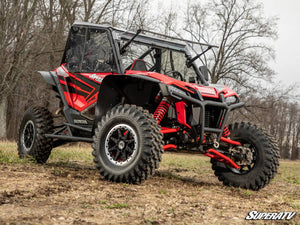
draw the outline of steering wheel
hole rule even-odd
[[[183,75],[179,72],[175,70],[171,71],[169,71],[165,73],[165,75],[169,75],[170,73],[174,76],[171,76],[175,79],[179,79],[178,80],[184,81]]]

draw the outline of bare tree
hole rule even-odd
[[[217,83],[219,80],[232,81],[240,86],[251,87],[250,83],[254,80],[264,79],[269,80],[274,73],[267,63],[270,58],[274,57],[274,52],[272,48],[267,45],[265,41],[277,38],[276,29],[276,18],[267,18],[263,16],[263,8],[261,4],[257,4],[252,1],[246,0],[215,0],[210,3],[203,6],[198,3],[193,4],[188,6],[185,21],[185,25],[184,30],[195,40],[203,42],[210,42],[220,46],[218,49],[213,49],[213,54],[209,58],[204,58],[203,62],[209,66],[211,79],[212,83]]]
[[[12,92],[16,86],[18,80],[29,65],[31,58],[31,51],[30,47],[32,42],[34,29],[33,28],[35,25],[34,21],[38,0],[15,0],[11,1],[7,0],[2,0],[0,3],[0,50],[1,54],[0,59],[1,68],[0,69],[0,112],[0,138],[6,137],[6,122],[7,98]]]
[[[0,138],[16,138],[16,132],[19,120],[13,118],[20,118],[22,113],[27,105],[34,102],[43,102],[43,105],[48,106],[54,102],[49,94],[49,90],[42,90],[47,88],[42,79],[36,72],[38,70],[51,70],[59,65],[64,47],[67,34],[70,27],[76,20],[96,23],[107,24],[124,28],[134,29],[139,28],[146,28],[151,21],[147,15],[147,10],[148,4],[147,0],[85,0],[81,1],[77,0],[11,0],[13,1],[4,0],[0,2],[0,61],[1,65],[0,72]],[[8,100],[11,104],[7,104]]]

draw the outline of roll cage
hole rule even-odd
[[[122,42],[127,42],[128,46],[132,42],[138,44],[148,46],[148,49],[143,52],[137,59],[143,59],[155,51],[155,64],[148,70],[150,71],[161,72],[161,58],[162,50],[168,50],[185,54],[187,68],[188,67],[192,67],[195,72],[197,76],[199,81],[204,85],[208,85],[207,81],[204,75],[195,62],[195,59],[199,57],[211,48],[218,46],[208,44],[196,42],[184,39],[172,37],[164,35],[150,31],[144,30],[139,30],[137,33],[107,26],[103,25],[96,25],[91,23],[79,22],[75,22],[70,30],[68,39],[66,45],[65,51],[62,60],[62,64],[66,63],[67,55],[68,50],[72,44],[72,32],[80,27],[89,29],[106,31],[107,33],[108,39],[111,45],[113,54],[115,70],[118,74],[124,74],[126,70],[130,69],[131,65],[130,65],[125,68],[122,62],[122,56],[126,51],[126,49],[123,49]],[[198,44],[207,48],[203,52],[193,57],[189,50],[187,43]],[[143,32],[145,34],[140,34]]]

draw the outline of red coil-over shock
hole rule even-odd
[[[230,134],[230,132],[227,126],[225,124],[222,136],[225,137],[229,136]]]
[[[167,98],[164,97],[159,104],[157,108],[154,113],[154,117],[157,121],[158,124],[160,124],[160,123],[167,112],[169,108],[170,104]]]

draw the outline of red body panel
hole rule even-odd
[[[113,73],[70,73],[66,68],[64,64],[54,70],[57,74],[67,102],[69,106],[81,112],[88,107],[92,105],[97,101],[98,93],[101,83],[104,77],[108,75],[113,75]],[[225,98],[226,97],[234,95],[237,96],[229,87],[220,85],[210,86],[202,86],[200,85],[177,80],[168,76],[154,72],[142,71],[127,70],[125,75],[135,74],[136,75],[147,76],[159,80],[159,81],[168,85],[175,85],[191,93],[195,93],[188,88],[191,88],[199,91],[203,97],[218,98],[220,93],[224,93]],[[185,108],[186,104],[183,102],[177,102],[176,105],[176,110],[178,122],[188,128],[192,128],[186,122],[186,112]]]
[[[57,74],[66,99],[69,106],[79,111],[82,111],[97,101],[98,93],[101,82],[105,76],[114,74],[112,73],[83,73],[77,74],[79,73],[71,74],[66,68],[64,64],[53,71],[57,73]]]
[[[199,91],[203,97],[215,98],[219,98],[219,94],[222,93],[224,94],[224,97],[235,96],[239,97],[238,96],[234,91],[227,86],[225,85],[220,85],[202,86],[198,84],[183,82],[185,81],[180,81],[165,75],[154,72],[140,71],[127,70],[125,74],[127,75],[134,74],[138,74],[142,76],[146,76],[154,78],[168,85],[175,85],[189,92],[193,93],[194,92],[187,88],[188,87],[195,89]]]
[[[180,102],[175,103],[176,109],[177,119],[179,123],[191,129],[191,126],[186,123],[186,103],[182,101]]]

